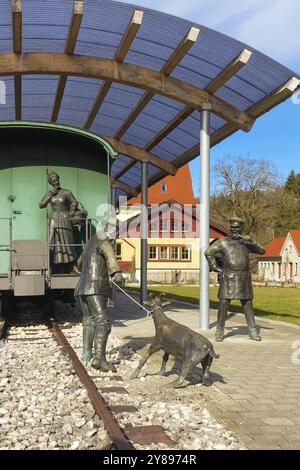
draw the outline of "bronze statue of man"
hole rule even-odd
[[[86,244],[80,260],[81,273],[80,278],[74,293],[75,297],[79,297],[80,302],[83,313],[83,350],[82,361],[89,362],[92,357],[92,349],[94,344],[94,351],[92,365],[93,368],[106,372],[110,370],[115,371],[115,367],[107,363],[106,356],[106,346],[108,337],[111,330],[111,323],[107,313],[107,309],[108,299],[111,298],[112,290],[109,281],[110,276],[118,285],[124,285],[124,279],[116,259],[115,254],[109,239],[101,239],[95,234]]]
[[[226,316],[231,300],[238,299],[241,301],[249,330],[249,334],[250,338],[256,341],[262,341],[256,327],[253,306],[253,294],[252,279],[250,269],[250,260],[249,253],[265,254],[264,248],[249,237],[241,235],[245,221],[237,217],[230,218],[230,235],[215,242],[206,250],[205,255],[212,271],[220,273],[220,286],[218,295],[219,301],[218,316],[216,334],[216,341],[223,341]],[[216,257],[222,260],[222,268],[218,265]]]

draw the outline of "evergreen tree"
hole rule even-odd
[[[284,188],[287,192],[292,193],[300,197],[300,173],[298,173],[296,174],[294,170],[292,170],[289,175],[285,183]]]

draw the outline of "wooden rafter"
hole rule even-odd
[[[143,11],[139,10],[135,10],[133,14],[129,24],[124,34],[117,50],[114,56],[114,60],[121,63],[124,59],[141,25],[143,17]],[[86,129],[90,128],[112,84],[112,80],[108,80],[103,83],[91,108],[88,115],[83,127]]]
[[[11,0],[12,14],[13,36],[13,50],[15,54],[20,54],[22,51],[22,0]],[[21,74],[16,74],[14,80],[15,104],[15,120],[21,120],[22,114],[22,79]]]
[[[136,197],[138,194],[138,192],[133,188],[126,184],[119,181],[117,181],[113,178],[110,179],[111,183],[111,186],[122,190],[129,194],[131,196]]]
[[[170,76],[167,76],[156,71],[132,64],[120,63],[111,59],[107,59],[90,56],[73,55],[54,53],[37,52],[16,55],[11,53],[0,55],[0,75],[7,75],[19,73],[26,74],[61,74],[81,76],[98,79],[108,79],[120,83],[150,91],[155,94],[159,94],[178,101],[200,110],[204,104],[211,103],[212,111],[226,121],[236,123],[242,130],[249,131],[254,124],[254,120],[245,112],[241,111],[218,97],[211,95],[204,90]]]
[[[257,103],[249,107],[246,111],[255,119],[264,113],[268,112],[274,107],[278,105],[285,100],[291,97],[296,90],[300,87],[300,79],[296,77],[293,77],[284,84],[285,85],[279,87],[274,91],[263,98]],[[237,131],[238,127],[232,123],[227,123],[211,135],[211,147],[216,145]],[[187,163],[195,157],[199,155],[199,144],[197,144],[185,152],[173,161],[173,163],[177,168]],[[149,180],[149,185],[154,183],[166,175],[163,171],[159,171],[152,176]],[[138,187],[136,191],[140,192],[140,187]]]
[[[114,173],[114,178],[118,180],[120,178],[132,168],[136,163],[136,161],[132,159],[128,162],[128,163],[121,168],[115,175]]]
[[[206,88],[206,92],[207,91],[212,94],[216,92],[220,88],[237,73],[237,71],[247,64],[252,54],[253,53],[245,48],[241,53],[236,56],[214,79],[213,78]],[[193,113],[194,109],[189,106],[186,106],[160,131],[151,139],[145,147],[145,150],[150,151],[162,140],[169,134],[182,122]],[[119,170],[119,172],[122,176],[127,170],[125,165],[124,168]],[[200,149],[197,148],[196,152]]]
[[[18,54],[22,52],[22,1],[20,0],[13,0],[11,1],[12,9],[13,33],[13,49],[14,53]]]
[[[65,51],[66,54],[73,54],[74,52],[83,16],[84,0],[74,0],[73,11],[69,27],[68,35],[66,40]],[[61,74],[57,86],[56,95],[52,111],[51,122],[56,122],[58,117],[61,105],[68,76],[67,74]]]
[[[219,89],[238,72],[241,68],[247,64],[252,54],[252,52],[246,49],[245,49],[236,57],[213,79],[211,81],[205,89],[208,92],[212,94],[216,92]],[[144,148],[149,151],[153,148],[164,138],[178,126],[182,122],[193,113],[194,109],[188,106],[181,111],[160,131],[156,134],[153,138]]]
[[[146,161],[153,165],[154,165],[171,175],[175,175],[178,169],[172,164],[143,149],[128,143],[121,141],[109,136],[102,135],[101,137],[110,143],[116,152],[128,156],[136,161],[134,162],[141,161],[139,162]]]
[[[176,67],[195,42],[196,41],[200,31],[198,28],[192,27],[185,36],[165,63],[160,72],[166,76],[169,76],[170,74]],[[125,121],[115,134],[116,139],[120,139],[145,107],[153,97],[154,93],[149,92],[145,92],[131,112]]]

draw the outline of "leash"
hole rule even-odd
[[[124,290],[115,282],[114,283],[113,279],[110,279],[111,282],[125,295],[132,301],[136,304],[141,308],[147,312],[147,316],[148,318],[151,314],[152,310],[149,310],[147,309],[137,301]]]

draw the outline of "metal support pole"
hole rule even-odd
[[[200,329],[209,330],[209,266],[204,254],[209,245],[209,214],[210,192],[210,109],[211,109],[210,105],[202,106],[201,119],[200,142],[200,222],[199,220],[200,265]]]
[[[148,212],[147,208],[148,204],[148,162],[143,160],[142,165],[142,174],[141,197],[141,216],[140,223],[141,245],[140,270],[141,275],[140,286],[141,287],[140,294],[140,303],[142,304],[147,298],[147,263],[148,255],[147,251],[148,249],[147,245],[148,231]]]
[[[115,217],[116,213],[116,189],[113,185],[111,188],[111,200],[110,217]],[[114,285],[112,285],[112,300],[114,305],[116,305],[116,289]],[[113,248],[116,255],[117,244],[116,241],[116,237],[113,242]]]

